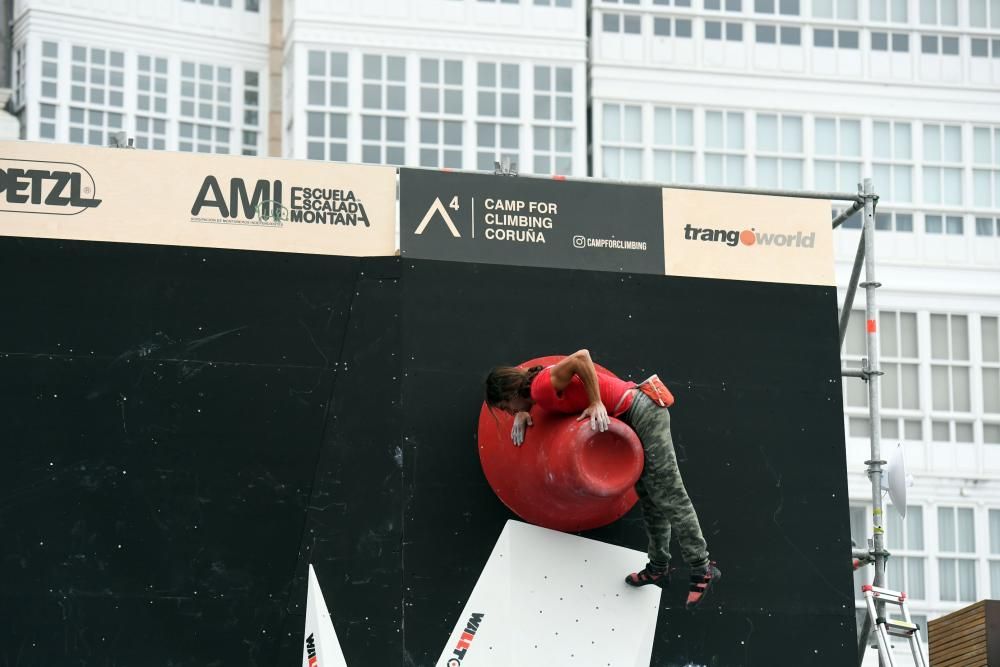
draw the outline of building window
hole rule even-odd
[[[137,82],[135,139],[137,148],[162,150],[166,149],[167,133],[167,102],[168,62],[166,58],[139,54],[137,62]]]
[[[544,6],[565,7],[567,8],[572,6],[572,0],[534,0],[534,4],[537,6]]]
[[[973,201],[975,208],[1000,209],[1000,127],[973,127]]]
[[[665,107],[656,107],[653,111],[654,115],[653,132],[653,179],[661,183],[694,183],[694,144],[693,111],[689,109],[680,109]]]
[[[691,7],[691,0],[653,0],[653,6],[668,6],[672,5],[676,7],[684,7],[686,8]]]
[[[348,133],[346,113],[307,111],[306,116],[307,138],[307,158],[318,160],[347,161],[347,141]]]
[[[777,40],[777,27],[772,25],[766,25],[758,24],[755,28],[755,41],[759,43],[775,44]]]
[[[894,121],[874,121],[873,126],[873,179],[881,196],[890,202],[912,202],[912,174],[913,170],[912,139],[911,123]]]
[[[972,508],[938,507],[938,546],[942,556],[947,553],[952,557],[938,557],[939,574],[940,599],[946,601],[974,602],[976,598],[976,576],[974,516]]]
[[[334,51],[310,50],[307,56],[307,96],[306,125],[307,159],[347,162],[348,119],[347,115],[348,97],[348,53]]]
[[[420,91],[420,112],[427,114],[444,114],[461,116],[463,109],[462,87],[463,77],[462,61],[457,60],[444,60],[429,58],[421,58],[420,63],[421,86]]]
[[[725,41],[742,41],[743,37],[743,27],[741,23],[729,22],[724,23],[719,21],[705,21],[705,39],[722,40],[724,35]]]
[[[518,124],[494,122],[477,122],[477,169],[484,171],[493,171],[495,161],[510,160],[512,164],[516,164],[518,160],[520,141],[520,128]]]
[[[57,99],[57,94],[59,48],[58,43],[46,41],[42,43],[42,79],[41,94],[42,98]],[[23,77],[25,64],[23,53],[21,63]],[[25,101],[22,95],[21,102]]]
[[[843,30],[821,29],[817,28],[813,30],[814,38],[814,46],[825,48],[834,48],[835,46],[842,49],[859,49],[859,32],[852,30]]]
[[[959,55],[959,41],[957,37],[953,37],[923,34],[921,36],[921,53],[931,55]]]
[[[609,104],[604,103],[602,109],[602,177],[611,179],[638,180],[642,178],[642,118],[641,107],[634,105]]]
[[[402,165],[405,160],[405,121],[404,117],[371,115],[362,115],[362,162],[376,164],[387,164]]]
[[[755,39],[757,43],[776,44],[779,40],[782,45],[801,45],[801,29],[793,26],[778,26],[763,24],[757,24],[755,32]]]
[[[814,18],[826,18],[844,20],[858,20],[858,0],[812,0],[812,9]]]
[[[962,143],[960,126],[954,125],[923,124],[924,163],[923,170],[923,190],[924,202],[930,204],[961,205],[963,201],[962,182]]]
[[[970,50],[971,56],[984,58],[991,57],[996,59],[1000,59],[1000,39],[970,38]]]
[[[969,0],[969,23],[971,27],[978,28],[991,28],[995,29],[1000,28],[1000,7],[995,0]]]
[[[815,122],[815,151],[817,158],[815,162],[815,188],[821,190],[833,190],[854,191],[861,178],[861,140],[860,121],[856,120],[828,118],[817,118]]]
[[[870,20],[883,22],[908,23],[908,9],[906,0],[870,0]]]
[[[881,332],[880,341],[880,351],[883,357],[882,366],[883,372],[881,402],[883,409],[882,434],[886,438],[921,442],[923,434],[919,400],[919,364],[916,314],[912,312],[880,311],[878,319]],[[863,317],[858,317],[858,324],[863,323]]]
[[[982,358],[982,385],[983,411],[992,419],[996,420],[1000,415],[1000,331],[998,331],[998,318],[994,316],[985,316],[981,318]],[[999,426],[984,424],[984,431],[991,431],[993,435],[992,439],[985,440],[996,444]],[[995,222],[1000,223],[1000,219]]]
[[[124,52],[99,48],[72,46],[70,129],[70,142],[104,146],[109,144],[109,133],[123,130],[124,92]]]
[[[166,115],[167,111],[167,58],[139,55],[138,60],[137,101],[137,108],[140,113]]]
[[[25,89],[26,85],[25,76],[26,69],[25,62],[25,47],[22,46],[15,49],[13,55],[13,107],[15,111],[20,109],[25,102]],[[50,78],[54,80],[58,80],[58,60],[56,56],[52,61],[50,68]],[[49,45],[58,46],[53,43],[44,43]]]
[[[875,224],[876,230],[883,231],[888,231],[905,232],[909,233],[913,231],[913,213],[894,212],[881,210],[875,213]],[[849,228],[861,228],[860,216],[853,216],[852,223]],[[846,223],[844,227],[848,227]]]
[[[925,573],[926,555],[923,524],[923,508],[919,506],[907,506],[905,521],[895,509],[886,512],[886,547],[892,551],[892,555],[887,564],[887,585],[894,589],[906,592],[908,597],[919,600],[926,600]]]
[[[362,117],[362,161],[366,163],[402,165],[405,161],[405,126],[406,88],[405,57],[399,56],[364,54],[362,61],[362,106],[366,113]],[[382,113],[367,113],[373,111]]]
[[[901,53],[905,53],[909,52],[909,35],[905,33],[872,32],[870,36],[871,40],[871,49],[874,51],[890,51]]]
[[[362,105],[364,109],[395,112],[405,112],[405,58],[400,56],[389,56],[366,54],[363,58],[363,72]]]
[[[534,146],[534,174],[556,174],[567,175],[572,173],[573,119],[572,70],[568,67],[534,66],[534,119],[536,123],[533,128]]]
[[[804,185],[803,167],[804,163],[803,130],[802,117],[793,115],[757,114],[756,121],[756,163],[757,183],[758,187],[802,189]]]
[[[958,26],[958,0],[920,0],[920,23],[926,25]]]
[[[514,118],[518,118],[520,114],[520,73],[518,64],[503,64],[480,62],[477,69],[477,96],[478,112],[479,116]]]
[[[704,0],[704,8],[707,10],[712,10],[717,11],[723,9],[723,2],[726,11],[735,12],[742,12],[742,0]]]
[[[260,4],[259,0],[245,0],[245,10],[249,12],[259,13],[260,8]]]
[[[226,8],[232,8],[232,0],[197,0],[199,4],[205,5],[216,6]],[[194,4],[196,0],[185,0],[183,1],[188,2]]]
[[[259,72],[247,69],[244,73],[244,99],[242,141],[242,155],[257,155],[259,150],[260,100]]]
[[[420,165],[426,167],[442,167],[458,169],[462,168],[462,122],[454,120],[420,119]]]
[[[1000,510],[994,509],[990,509],[988,513],[989,528],[990,550],[989,570],[990,574],[990,586],[991,598],[996,599],[1000,596]]]
[[[919,368],[917,318],[914,312],[882,311],[878,315],[883,373],[881,403],[883,410],[882,437],[920,442],[923,435],[919,398]],[[844,382],[845,406],[856,409],[859,414],[848,419],[849,433],[852,437],[869,437],[869,420],[859,415],[868,410],[867,386],[862,382]],[[865,312],[852,310],[845,339],[845,365],[852,368],[861,368],[862,358],[867,356],[866,345]]]
[[[604,32],[641,35],[641,18],[639,15],[604,12],[602,19],[602,28]]]
[[[964,234],[964,229],[963,218],[960,216],[947,216],[927,214],[925,216],[925,231],[929,234],[947,234],[960,236]]]
[[[308,54],[307,85],[307,104],[311,107],[323,107],[346,108],[348,103],[347,69],[348,55],[342,52],[331,52],[310,50]]]
[[[230,67],[188,62],[181,62],[181,121],[179,125],[179,151],[229,153],[231,137],[232,71]]]
[[[420,91],[420,166],[432,167],[462,168],[463,124],[462,120],[463,102],[462,95],[463,73],[463,62],[458,60],[444,60],[433,58],[421,58],[420,63],[421,86]]]
[[[712,185],[720,185],[739,186],[745,183],[745,157],[744,116],[743,112],[727,111],[706,111],[705,116],[705,183]]]
[[[979,217],[977,216],[975,220],[975,226],[976,236],[983,237],[987,237],[1000,236],[1000,218],[984,217]]]
[[[477,107],[478,115],[482,120],[477,120],[477,169],[484,171],[494,171],[494,162],[509,159],[515,164],[518,160],[520,145],[520,126],[515,123],[499,122],[495,119],[518,119],[520,115],[520,69],[518,64],[483,62],[477,64]]]
[[[57,107],[53,104],[40,103],[39,108],[40,113],[39,128],[39,136],[41,139],[56,140],[56,113]]]
[[[800,5],[799,0],[776,0],[758,0],[754,0],[754,12],[762,14],[775,14],[776,10],[781,15],[798,16],[800,13]]]
[[[966,315],[943,314],[930,314],[931,350],[932,428],[932,439],[941,442],[973,442],[971,417],[954,414],[971,412],[969,338],[968,319]]]

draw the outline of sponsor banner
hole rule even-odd
[[[178,153],[21,142],[0,142],[0,235],[357,256],[383,256],[395,254],[395,169],[390,167],[346,165],[289,160]]]
[[[527,266],[663,274],[663,229],[661,219],[661,196],[659,188],[544,179],[400,169],[400,230],[402,255],[419,258]]]
[[[674,189],[667,188],[662,190],[666,273],[670,275],[783,283],[835,285],[834,271],[833,232],[830,222],[830,203],[824,200]]]

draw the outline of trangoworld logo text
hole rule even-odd
[[[309,667],[320,667],[318,662],[314,635],[310,634],[306,639],[306,648]]]
[[[252,194],[246,182],[240,178],[230,178],[228,193],[214,176],[208,175],[203,181],[191,209],[192,221],[234,224],[252,224],[264,226],[279,226],[284,222],[345,226],[371,226],[363,203],[351,189],[305,187],[291,186],[286,190],[281,180],[257,180],[252,187]]]
[[[815,244],[815,231],[807,234],[800,231],[792,234],[758,232],[753,228],[741,230],[732,230],[694,227],[689,223],[684,226],[685,240],[722,243],[731,247],[739,245],[752,246],[756,245],[767,246],[813,248]]]
[[[95,188],[94,179],[86,169],[74,163],[49,162],[0,158],[0,210],[61,215],[73,215],[100,205],[102,200],[94,198]]]
[[[460,667],[467,653],[483,619],[486,614],[480,613],[473,613],[468,620],[464,631],[459,638],[453,653],[454,657],[449,659],[446,663],[447,667]]]

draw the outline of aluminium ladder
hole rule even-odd
[[[865,584],[862,588],[864,594],[869,617],[872,621],[877,640],[877,647],[882,664],[886,667],[895,667],[896,663],[893,658],[889,636],[907,638],[916,667],[927,667],[919,634],[919,626],[913,622],[906,604],[906,593]],[[904,620],[899,620],[879,615],[878,603],[898,606],[902,613]]]

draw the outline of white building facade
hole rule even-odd
[[[425,0],[421,2],[296,0],[286,3],[284,61],[285,84],[284,155],[358,162],[492,171],[495,160],[510,158],[523,173],[586,176],[587,59],[585,13],[560,0],[542,3],[466,0]]]
[[[12,63],[12,110],[20,116],[23,139],[107,145],[111,133],[123,131],[141,148],[257,155],[266,152],[266,113],[269,34],[266,0],[179,0],[175,2],[129,2],[122,0],[28,0],[15,2]]]
[[[854,192],[862,177],[871,176],[880,195],[876,224],[881,334],[883,452],[902,442],[914,480],[905,521],[891,507],[886,512],[890,586],[906,590],[919,623],[1000,593],[1000,203],[1000,2],[961,0],[595,0],[591,10],[591,86],[593,175],[615,179]],[[867,389],[860,379],[844,378],[852,530],[859,547],[870,537],[871,490],[863,469],[869,457]],[[859,238],[858,217],[837,232],[838,284],[846,287]],[[864,353],[864,313],[855,309],[844,350],[845,366],[860,366]],[[867,567],[855,576],[858,587],[873,575]],[[854,304],[863,308],[863,290]]]
[[[139,147],[492,171],[494,161],[510,157],[522,173],[681,183],[849,191],[869,175],[881,197],[876,221],[882,340],[884,448],[902,441],[914,479],[906,521],[887,511],[890,586],[907,590],[914,613],[927,620],[1000,592],[1000,0],[592,0],[169,0],[135,3],[122,0],[21,0],[15,3],[11,61],[14,109],[27,139],[106,144],[110,132],[124,129]],[[845,420],[853,528],[860,545],[870,522],[870,488],[863,472],[868,453],[866,391],[861,380],[846,378]],[[839,285],[846,286],[859,235],[856,219],[837,232]],[[859,365],[864,352],[861,311],[854,315],[844,352],[846,365]]]

